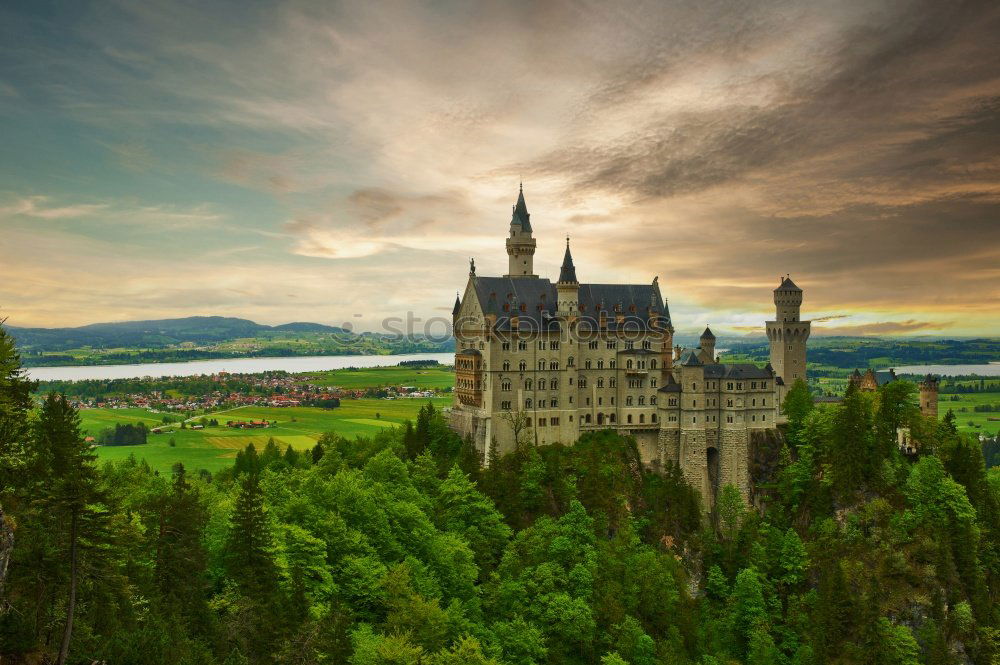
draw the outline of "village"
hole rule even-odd
[[[72,397],[71,402],[76,409],[115,409],[142,408],[166,414],[165,422],[169,422],[171,413],[190,415],[246,406],[271,407],[291,407],[308,406],[333,409],[339,406],[341,400],[372,399],[415,399],[441,396],[451,390],[418,389],[414,386],[398,385],[358,388],[347,388],[334,385],[318,385],[309,381],[315,376],[280,372],[272,372],[256,374],[235,374],[221,372],[207,376],[130,380],[118,390],[114,382]]]

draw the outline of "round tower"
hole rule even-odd
[[[806,380],[806,343],[811,333],[811,321],[800,321],[800,310],[803,298],[803,291],[787,275],[774,291],[774,301],[776,309],[775,320],[766,322],[766,331],[770,345],[770,362],[777,376],[781,377],[786,387],[790,388],[797,379]]]
[[[939,379],[929,374],[919,384],[919,400],[921,413],[926,417],[937,420],[938,414],[938,399]]]
[[[533,257],[536,247],[536,241],[532,236],[532,229],[530,223],[530,215],[527,210],[523,194],[523,187],[520,187],[517,201],[513,209],[510,227],[510,234],[506,242],[506,247],[509,258],[509,272],[505,276],[513,278],[520,277],[537,277],[533,272]]]

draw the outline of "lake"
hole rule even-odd
[[[223,371],[231,373],[255,373],[280,370],[295,373],[342,369],[349,367],[369,367],[394,366],[403,361],[414,360],[435,360],[442,364],[453,364],[454,353],[425,353],[419,354],[381,355],[310,356],[271,358],[239,358],[170,363],[154,363],[119,365],[68,366],[25,368],[29,378],[42,381],[136,378],[147,377],[211,375]]]
[[[924,365],[902,366],[893,368],[897,374],[909,374],[924,375],[929,374],[941,376],[974,375],[994,377],[992,376],[1000,376],[1000,361],[986,364],[948,365]]]

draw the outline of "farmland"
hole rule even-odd
[[[213,413],[207,416],[219,420],[220,426],[197,430],[176,426],[172,431],[149,435],[148,444],[139,446],[101,446],[96,449],[100,460],[120,460],[134,455],[162,473],[168,472],[174,463],[179,461],[192,470],[203,469],[214,472],[231,464],[238,450],[250,443],[261,449],[272,436],[282,449],[288,445],[300,450],[312,448],[323,433],[334,432],[347,438],[372,435],[385,428],[399,427],[407,420],[414,420],[419,409],[429,401],[438,409],[450,404],[451,398],[385,400],[379,399],[344,400],[339,408],[329,410],[307,407],[288,407],[284,408],[248,406]],[[80,411],[82,428],[87,435],[96,436],[102,430],[117,424],[137,424],[141,422],[151,428],[161,423],[162,414],[139,408],[124,409],[84,409]],[[266,420],[275,424],[265,429],[243,430],[226,427],[227,420]]]

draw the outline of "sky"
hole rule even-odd
[[[6,1],[0,9],[0,314],[13,326],[56,326],[194,315],[239,316],[270,324],[305,320],[379,331],[386,317],[410,318],[414,328],[449,315],[473,256],[480,276],[507,272],[504,242],[521,181],[537,241],[536,272],[555,281],[568,235],[581,282],[650,282],[657,275],[678,332],[760,333],[780,276],[787,274],[806,292],[802,315],[815,321],[814,334],[996,336],[1000,315],[1000,3],[928,0],[564,2],[92,1]]]

